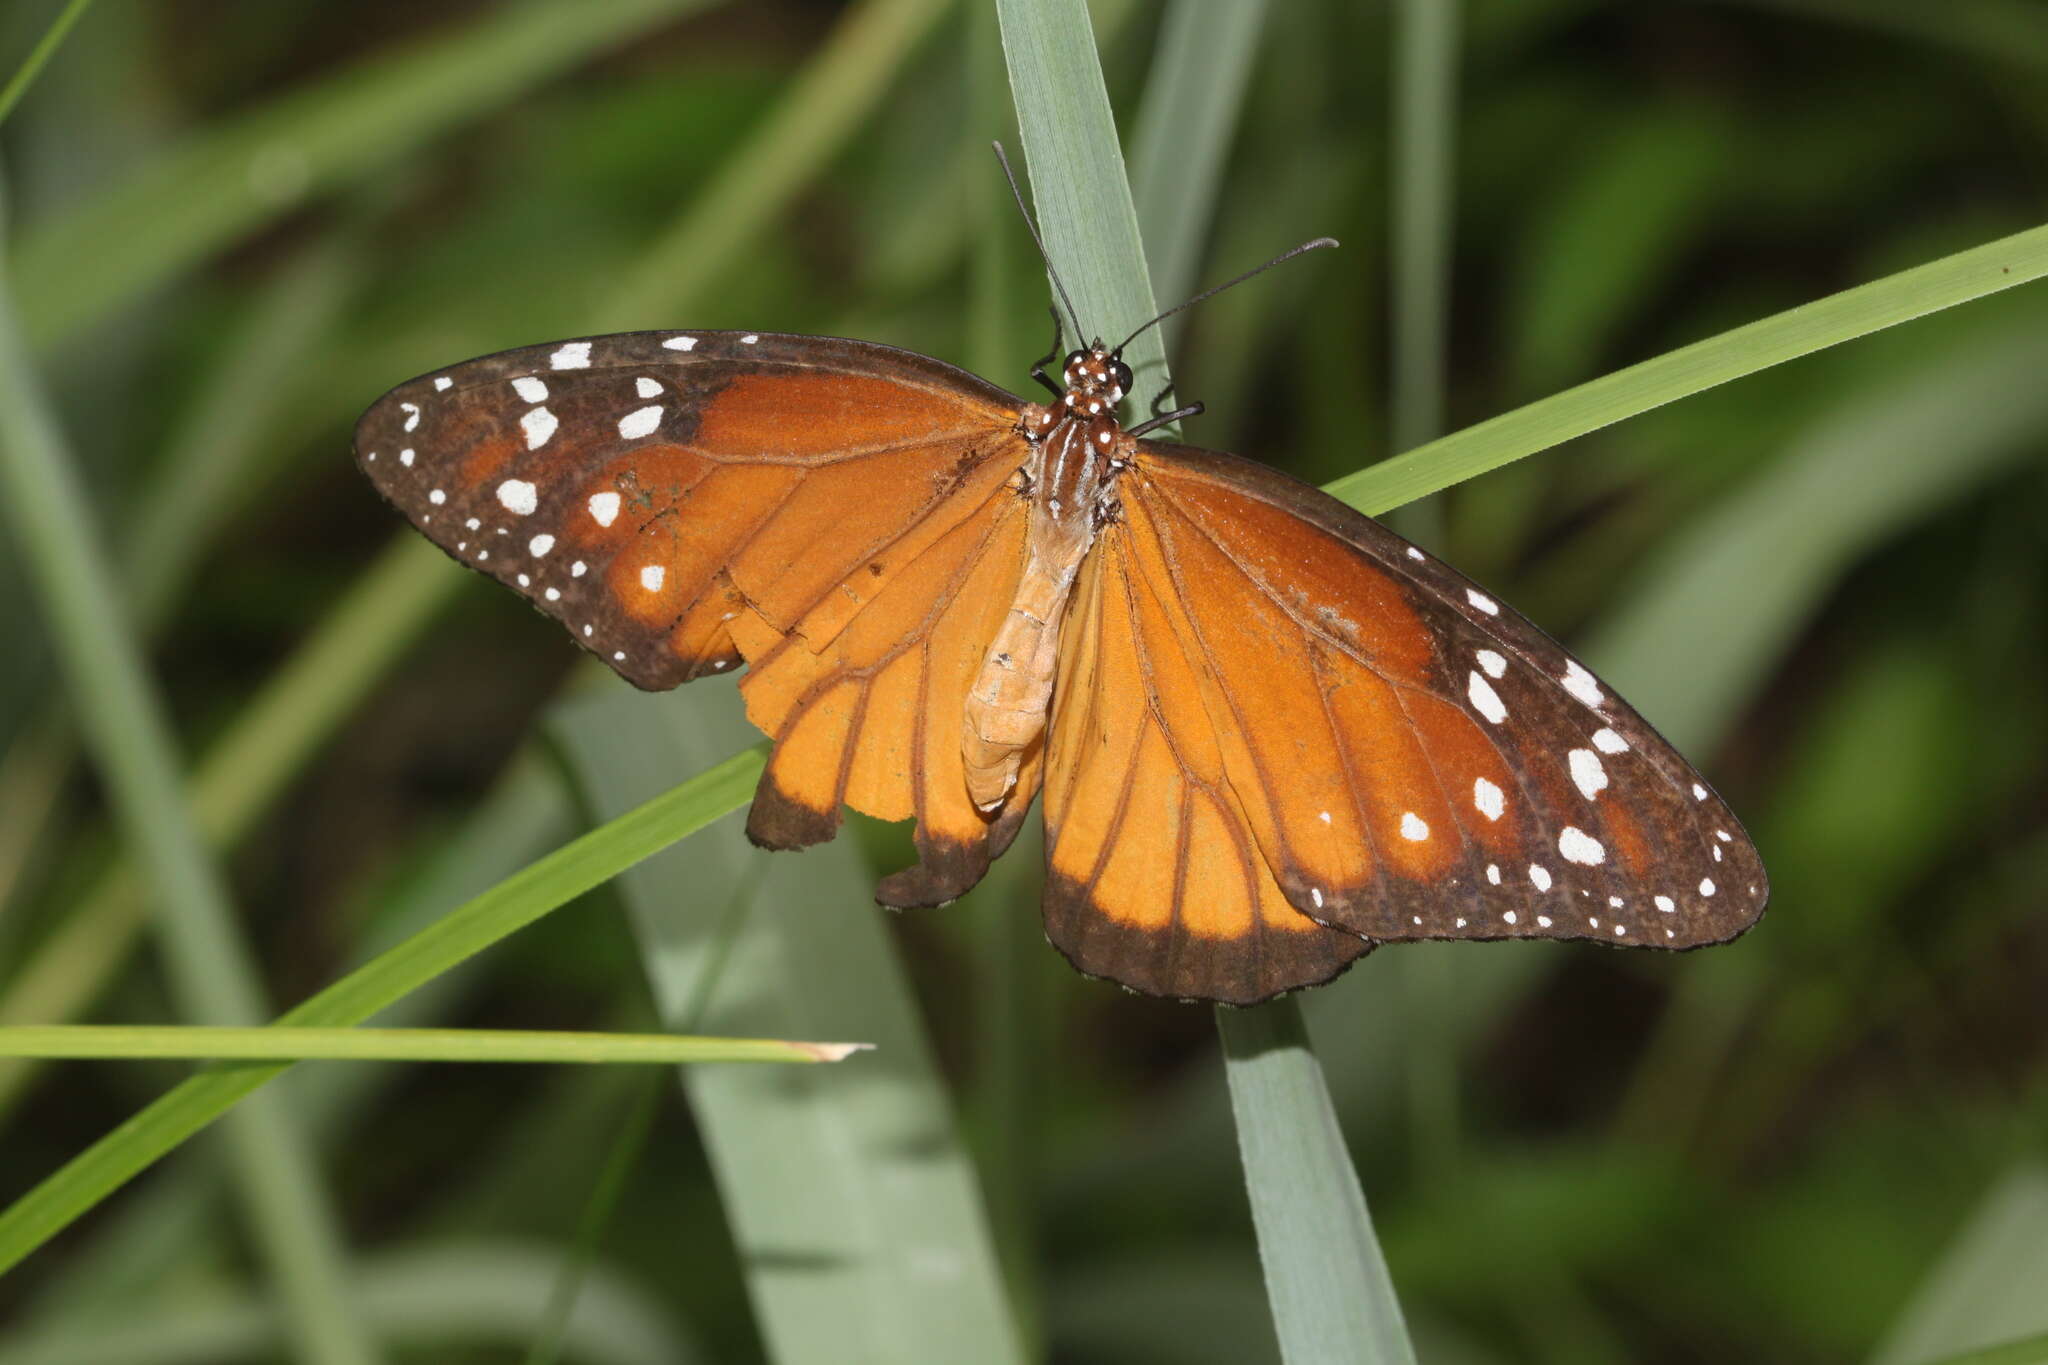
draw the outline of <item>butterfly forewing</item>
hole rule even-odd
[[[948,365],[871,343],[753,333],[700,332],[604,336],[503,352],[405,383],[377,402],[357,426],[357,458],[381,492],[451,556],[512,586],[566,626],[576,640],[640,687],[661,688],[738,665],[751,635],[758,653],[802,621],[829,637],[907,561],[899,546],[930,541],[983,505],[1024,456],[1013,397]]]
[[[1321,493],[1247,461],[1188,448],[1146,445],[1122,491],[1126,520],[1116,529],[1153,583],[1179,601],[1176,618],[1223,745],[1225,767],[1276,878],[1301,913],[1376,940],[1553,936],[1682,948],[1729,939],[1753,922],[1768,894],[1759,859],[1731,811],[1645,721],[1544,634],[1450,569]]]

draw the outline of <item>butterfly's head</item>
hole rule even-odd
[[[1133,380],[1131,371],[1119,356],[1097,341],[1088,348],[1071,352],[1064,361],[1063,374],[1066,406],[1091,415],[1102,412],[1112,412],[1130,390]]]

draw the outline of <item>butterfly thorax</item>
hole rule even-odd
[[[1030,500],[1024,564],[1013,602],[990,646],[969,694],[963,725],[963,750],[969,794],[982,811],[996,812],[1012,789],[1027,752],[1041,740],[1046,726],[1057,664],[1059,633],[1076,576],[1102,525],[1113,515],[1115,478],[1127,466],[1132,444],[1115,415],[1128,381],[1129,371],[1099,344],[1069,356],[1064,369],[1065,393],[1051,405],[1026,405],[1018,424],[1032,447],[1015,485]]]

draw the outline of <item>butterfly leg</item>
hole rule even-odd
[[[1047,354],[1034,364],[1029,372],[1031,377],[1048,389],[1056,398],[1063,395],[1064,389],[1046,373],[1046,367],[1059,359],[1062,349],[1063,331],[1059,314],[1055,307],[1051,311],[1055,326],[1053,342]]]

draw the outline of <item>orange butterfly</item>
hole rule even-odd
[[[515,588],[634,685],[657,690],[740,666],[749,717],[775,741],[747,823],[757,845],[790,850],[832,838],[844,805],[887,820],[915,819],[919,864],[882,880],[877,898],[890,907],[939,906],[967,892],[1011,843],[1041,789],[1046,804],[1046,934],[1079,970],[1148,994],[1244,1005],[1331,979],[1379,941],[1551,937],[1681,949],[1727,940],[1754,923],[1768,896],[1759,855],[1726,805],[1646,722],[1543,633],[1456,572],[1325,494],[1241,457],[1144,439],[1115,415],[1133,381],[1118,353],[1098,343],[1066,355],[1048,404],[1029,403],[941,361],[868,342],[768,333],[646,331],[504,351],[404,383],[371,406],[356,430],[357,459],[381,493],[454,558]]]

